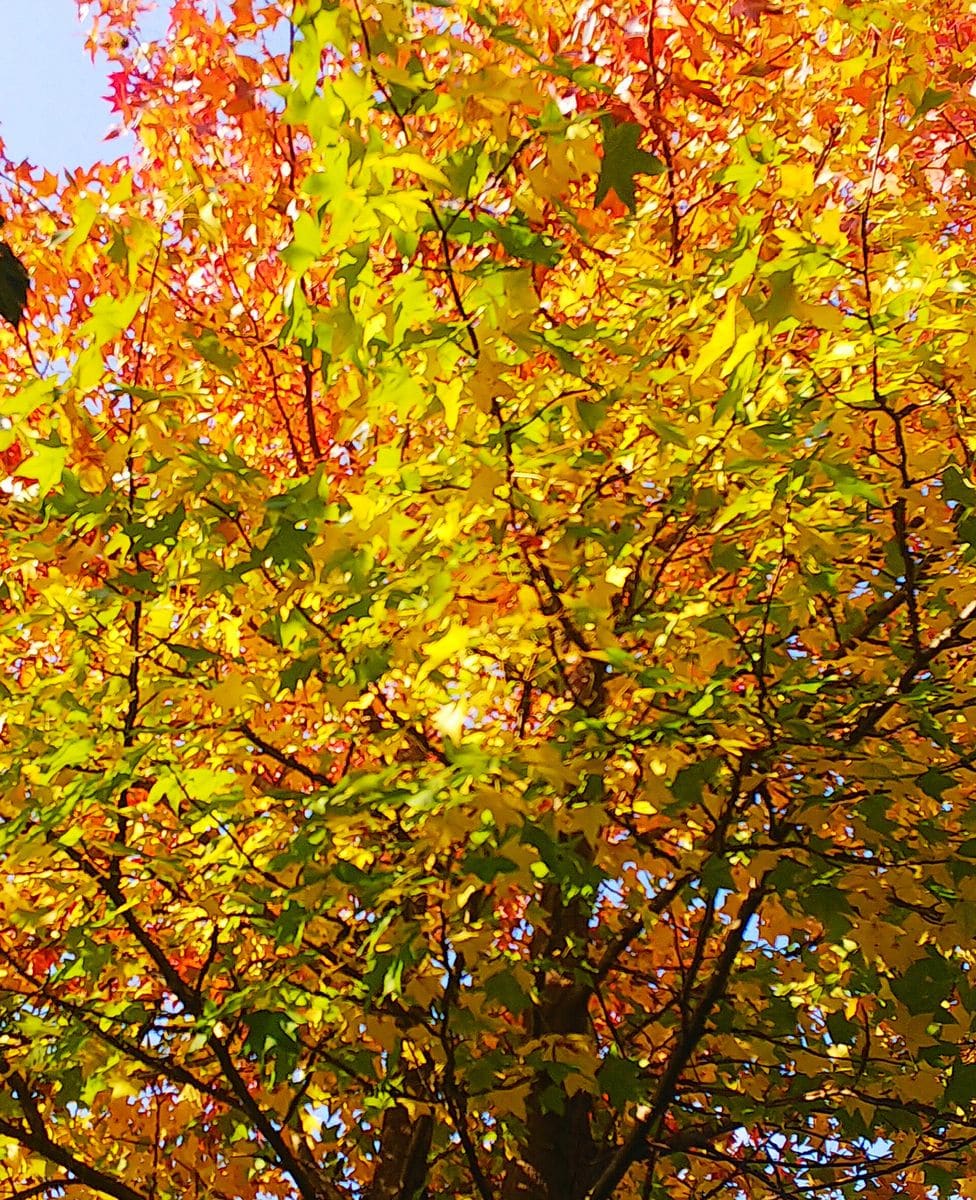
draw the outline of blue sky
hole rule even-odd
[[[104,135],[113,124],[113,112],[102,97],[107,91],[105,64],[93,65],[84,49],[84,32],[77,18],[76,0],[7,0],[3,5],[3,32],[0,41],[0,133],[10,157],[16,161],[24,158],[53,170],[91,164],[99,159],[112,158],[128,147],[118,140],[103,142]]]

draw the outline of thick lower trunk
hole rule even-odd
[[[423,1195],[427,1176],[427,1163],[433,1132],[433,1120],[428,1114],[413,1118],[402,1105],[396,1105],[386,1112],[382,1126],[380,1160],[367,1193],[367,1200],[418,1200]]]
[[[526,1139],[517,1160],[511,1163],[502,1185],[503,1200],[582,1200],[596,1175],[596,1149],[590,1123],[593,1098],[585,1090],[553,1098],[553,1090],[558,1087],[543,1070],[538,1077],[528,1097],[526,1107]],[[532,1013],[532,1032],[535,1037],[555,1037],[589,1033],[589,989],[577,982],[569,960],[575,955],[572,948],[584,941],[590,909],[578,900],[566,905],[555,887],[543,895],[543,904],[550,914],[549,930],[541,934],[534,948],[538,956],[564,960],[559,974],[552,972]]]
[[[526,1125],[527,1138],[519,1159],[510,1164],[502,1187],[502,1200],[581,1200],[594,1178],[593,1145],[589,1128],[591,1097],[583,1091],[564,1099],[564,1112],[543,1111],[540,1089],[529,1098]]]

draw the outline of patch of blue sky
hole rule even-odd
[[[0,136],[9,159],[57,172],[72,171],[126,155],[134,149],[134,139],[120,128],[108,98],[112,65],[101,57],[93,61],[85,47],[87,24],[79,18],[77,0],[20,0],[4,7],[4,36],[0,43]],[[162,0],[140,20],[139,39],[148,43],[164,38],[169,25],[170,3]],[[288,50],[287,24],[283,22],[260,35],[265,48],[275,54]],[[261,42],[241,40],[237,48],[243,53],[258,53]],[[213,5],[213,12],[226,15],[229,5],[223,0]]]
[[[105,97],[108,90],[107,65],[92,62],[84,47],[85,34],[74,0],[35,0],[4,6],[4,35],[0,52],[0,132],[8,157],[15,161],[25,160],[52,171],[88,166],[104,157],[115,157],[121,144],[104,141],[114,124],[112,109]]]

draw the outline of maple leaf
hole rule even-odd
[[[13,326],[17,326],[23,317],[30,285],[30,277],[25,267],[5,242],[0,242],[0,315]]]
[[[665,169],[663,162],[653,154],[638,147],[638,142],[644,130],[637,122],[625,121],[615,122],[609,117],[604,117],[601,122],[603,133],[603,155],[594,200],[594,205],[599,205],[611,190],[633,212],[636,207],[636,198],[634,177],[640,174],[654,176],[663,173]]]

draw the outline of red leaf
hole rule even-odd
[[[684,95],[692,95],[719,108],[725,107],[722,101],[715,92],[703,84],[696,80],[689,79],[683,76],[677,76],[672,81],[675,89]]]

